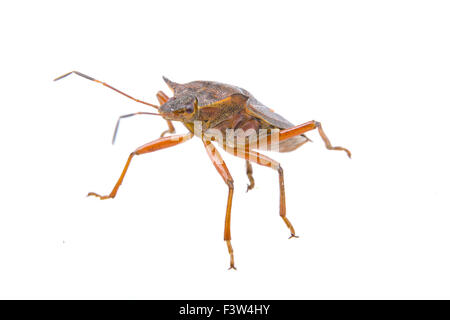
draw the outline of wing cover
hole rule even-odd
[[[294,126],[295,125],[280,115],[274,112],[269,108],[257,102],[250,100],[248,106],[247,104],[247,109],[250,114],[272,125],[281,129],[286,129]]]

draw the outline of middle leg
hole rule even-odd
[[[283,220],[290,231],[291,235],[289,239],[294,237],[298,238],[295,233],[295,230],[292,224],[286,216],[286,201],[285,192],[284,177],[283,170],[280,164],[276,161],[264,155],[252,150],[244,149],[238,149],[230,150],[226,149],[227,151],[235,156],[245,159],[248,163],[249,161],[264,166],[269,167],[277,171],[279,176],[280,200],[280,215]]]
[[[246,171],[250,184],[247,185],[247,189],[246,192],[253,189],[255,185],[255,181],[253,177],[253,169],[250,161],[246,160]]]

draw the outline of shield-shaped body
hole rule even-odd
[[[265,138],[268,132],[272,133],[276,130],[281,130],[293,127],[292,123],[260,102],[248,91],[236,86],[210,81],[195,81],[184,84],[179,84],[171,81],[164,77],[165,81],[175,95],[168,101],[168,105],[181,101],[191,99],[195,97],[198,109],[196,115],[185,124],[188,129],[196,134],[195,121],[202,125],[201,130],[202,134],[214,136],[220,133],[226,143],[218,145],[232,147],[244,143],[249,144],[254,149],[288,152],[295,150],[309,140],[305,135],[296,136],[278,143],[275,139],[268,142]]]

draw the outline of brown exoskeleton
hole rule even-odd
[[[290,238],[296,237],[294,228],[286,216],[285,193],[283,171],[279,163],[254,150],[269,150],[283,152],[291,152],[310,140],[304,134],[310,130],[317,129],[328,150],[344,150],[350,158],[351,152],[345,148],[332,146],[324,132],[320,123],[316,121],[311,121],[296,126],[255,99],[248,91],[235,86],[209,81],[196,81],[184,84],[179,84],[162,77],[172,91],[174,95],[170,98],[160,90],[157,94],[160,106],[148,103],[134,98],[116,89],[105,83],[76,71],[72,71],[54,80],[58,80],[67,76],[72,73],[101,84],[129,98],[157,109],[159,113],[140,112],[122,116],[117,123],[113,139],[113,144],[116,135],[120,119],[139,114],[161,115],[167,122],[169,128],[162,133],[160,138],[138,148],[130,154],[121,175],[110,194],[102,196],[92,192],[87,196],[94,196],[104,199],[114,198],[123,180],[131,161],[134,156],[148,153],[180,144],[190,139],[195,135],[201,139],[212,162],[228,187],[228,194],[226,212],[224,239],[227,245],[230,257],[230,269],[235,269],[230,229],[231,209],[234,188],[232,176],[218,151],[211,142],[214,141],[226,151],[235,156],[245,159],[247,174],[250,182],[247,191],[254,187],[251,162],[276,169],[279,175],[280,195],[280,215],[289,229],[291,234]],[[176,133],[171,121],[181,121],[190,133],[163,137],[167,133]]]

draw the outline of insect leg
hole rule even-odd
[[[227,185],[229,189],[227,203],[225,222],[224,240],[226,241],[230,257],[230,269],[236,269],[234,265],[234,258],[233,249],[231,245],[231,233],[230,229],[231,213],[232,200],[234,188],[233,179],[227,167],[220,154],[211,142],[207,140],[203,140],[206,150],[213,164]]]
[[[234,155],[245,159],[245,160],[253,162],[263,166],[269,167],[277,171],[279,175],[280,197],[280,215],[283,220],[289,229],[291,233],[290,238],[297,237],[295,234],[295,230],[293,226],[286,216],[286,203],[285,194],[284,177],[283,170],[280,164],[276,161],[264,155],[252,150],[241,148],[236,148],[232,150],[226,150],[230,153]]]
[[[146,144],[138,148],[133,152],[129,156],[121,175],[115,185],[113,189],[109,195],[102,196],[96,193],[91,192],[86,196],[94,196],[98,197],[103,200],[105,199],[114,198],[124,178],[129,166],[131,161],[134,156],[143,154],[148,153],[170,147],[180,144],[192,138],[193,135],[190,133],[185,135],[180,135],[160,138],[152,142]]]
[[[54,81],[56,81],[66,77],[72,73],[87,79],[101,84],[135,101],[152,107],[158,109],[160,108],[157,105],[151,104],[135,98],[111,86],[104,82],[95,79],[80,72],[76,71],[73,71],[68,73],[54,79]]]
[[[169,99],[169,98],[164,92],[160,91],[159,90],[156,96],[160,104],[160,106],[166,103]],[[170,120],[166,120],[168,125],[168,130],[163,131],[160,137],[163,137],[165,134],[170,133],[175,133],[175,129],[171,121]]]
[[[250,162],[251,161],[246,160],[246,171],[250,184],[247,185],[247,192],[253,189],[255,185],[255,182],[253,176],[253,171],[252,166]]]
[[[351,153],[348,149],[341,147],[336,147],[332,146],[322,127],[321,123],[316,121],[310,121],[303,124],[279,131],[279,140],[280,142],[287,139],[294,137],[315,129],[318,129],[319,134],[324,142],[327,149],[332,150],[340,150],[345,151],[351,159]]]

